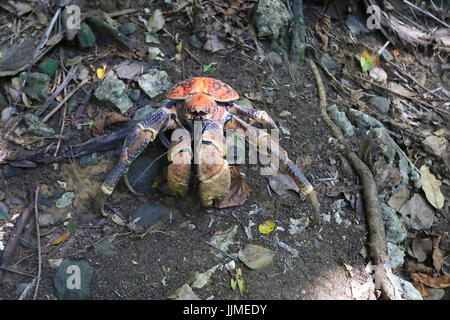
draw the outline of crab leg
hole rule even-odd
[[[316,194],[310,182],[305,178],[301,172],[292,162],[288,157],[287,152],[274,141],[271,138],[268,133],[263,130],[254,127],[248,124],[244,121],[236,117],[230,117],[225,125],[225,129],[242,130],[244,131],[245,135],[249,137],[249,143],[253,144],[259,147],[259,150],[265,150],[278,158],[279,162],[282,167],[294,181],[302,194],[309,198],[314,212],[314,217],[311,223],[312,226],[317,222],[319,214],[319,204],[317,200]]]
[[[256,121],[261,124],[267,129],[278,129],[278,128],[273,119],[269,115],[266,111],[262,110],[245,108],[245,107],[235,104],[237,103],[232,103],[227,110],[230,114],[238,116],[243,116]]]
[[[171,143],[168,152],[168,159],[171,163],[168,167],[167,177],[169,190],[175,195],[185,196],[187,192],[190,175],[191,163],[193,157],[192,152],[191,141],[192,141],[190,132],[184,128],[178,128],[171,134]]]
[[[114,189],[121,176],[128,171],[129,165],[136,159],[149,143],[154,140],[160,130],[164,130],[174,125],[174,121],[169,117],[175,112],[173,107],[162,107],[156,111],[150,119],[138,122],[133,130],[125,140],[121,155],[118,162],[112,171],[105,180],[101,188],[101,189],[105,195],[110,195]]]

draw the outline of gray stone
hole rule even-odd
[[[6,220],[8,218],[9,212],[8,207],[2,202],[0,202],[0,220]]]
[[[13,177],[19,175],[21,173],[21,169],[10,165],[5,165],[3,170],[4,174],[5,177],[10,178],[8,177]]]
[[[85,23],[81,23],[79,31],[78,29],[77,37],[80,47],[84,49],[92,47],[95,44],[96,40],[95,36],[91,28]]]
[[[369,30],[366,26],[366,22],[359,15],[351,14],[347,16],[346,22],[345,22],[350,31],[354,34],[359,34],[357,33],[363,32],[364,33],[369,31]]]
[[[54,283],[56,290],[56,297],[60,300],[85,300],[89,298],[90,292],[90,287],[93,271],[93,269],[87,261],[82,260],[74,261],[68,259],[64,259],[58,269],[54,278]]]
[[[139,77],[138,82],[140,87],[150,98],[154,98],[161,94],[162,94],[169,90],[173,85],[168,75],[165,71],[161,71],[157,69],[150,69],[149,72]]]
[[[145,35],[145,42],[147,43],[156,44],[160,44],[160,42],[158,34],[155,32],[146,32]]]
[[[158,58],[162,53],[162,51],[157,47],[149,47],[148,50],[148,56],[150,60],[154,60]]]
[[[152,115],[157,109],[156,109],[149,105],[146,106],[138,109],[137,109],[134,114],[133,120],[136,121],[144,121],[142,120],[150,119]]]
[[[194,34],[188,38],[188,42],[191,46],[195,48],[200,49],[203,47],[203,44],[201,40]]]
[[[57,208],[63,208],[67,207],[71,205],[75,196],[75,193],[73,192],[65,192],[62,196],[57,199],[55,204]]]
[[[20,297],[29,284],[30,283],[25,283],[21,282],[23,283],[17,283],[16,285],[16,289],[15,293],[17,297]],[[35,287],[31,286],[30,286],[27,291],[25,295],[25,298],[28,299],[32,298],[34,293],[33,288]]]
[[[292,19],[290,14],[283,2],[279,0],[260,0],[258,3],[253,17],[257,32],[257,36],[261,38],[269,37],[275,40],[279,38],[282,33],[286,30]]]
[[[428,288],[426,289],[430,295],[425,297],[424,296],[424,300],[442,300],[445,294],[445,290],[444,289],[440,289]]]
[[[59,66],[58,62],[55,59],[49,58],[40,63],[38,68],[39,72],[47,74],[51,77],[55,74]]]
[[[145,228],[150,226],[154,224],[165,216],[170,212],[169,208],[165,206],[156,204],[143,204],[132,213],[133,222],[136,224]]]
[[[415,289],[413,285],[409,282],[393,274],[392,276],[400,292],[410,299],[415,300],[423,300],[422,296],[417,289]]]
[[[386,240],[394,243],[398,243],[402,241],[406,238],[407,232],[402,219],[396,214],[395,210],[390,207],[382,202],[381,205],[382,212],[382,216],[385,228],[386,236]]]
[[[136,24],[132,22],[126,22],[128,23],[121,24],[119,28],[119,31],[126,35],[129,35],[135,32],[136,30]]]
[[[37,136],[51,136],[55,134],[54,130],[45,124],[36,116],[32,114],[29,113],[24,116],[25,125],[26,125],[29,132],[32,133]]]
[[[94,164],[97,162],[97,155],[95,152],[93,153],[81,156],[80,159],[80,166],[81,168],[85,168]]]
[[[390,106],[390,102],[388,98],[377,96],[375,96],[370,98],[369,103],[375,107],[380,113],[386,114],[389,112]]]
[[[141,91],[138,89],[131,91],[129,95],[130,99],[136,102],[139,100]]]
[[[283,65],[283,60],[281,56],[278,53],[274,52],[270,51],[272,52],[267,53],[266,58],[271,64],[275,66],[279,66]]]
[[[46,99],[50,78],[48,74],[35,72],[31,72],[28,77],[24,90],[27,95],[33,99],[38,100],[36,101],[42,102]],[[26,75],[26,72],[22,72],[20,75],[20,79],[23,81]]]
[[[162,166],[165,161],[163,158],[157,159],[158,154],[154,153],[149,155],[151,156],[143,155],[139,156],[130,166],[127,175],[129,181],[134,190],[138,192],[143,193],[149,192],[152,188],[153,183],[158,175]]]
[[[93,250],[93,253],[97,255],[109,256],[114,254],[115,253],[114,249],[114,245],[110,242],[110,239],[105,239],[96,245],[95,246]]]
[[[113,74],[111,74],[104,79],[102,83],[95,91],[95,95],[97,99],[110,103],[115,106],[123,113],[133,106],[133,103],[126,92],[126,87],[123,81],[117,79],[117,77]]]
[[[387,242],[387,250],[390,260],[390,264],[392,269],[396,269],[402,266],[404,262],[404,258],[405,254],[399,247],[392,243],[391,242]]]

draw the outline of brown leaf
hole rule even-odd
[[[248,198],[251,190],[248,184],[244,180],[241,176],[239,171],[236,166],[230,166],[231,181],[230,190],[227,196],[222,200],[214,205],[217,208],[223,208],[237,206],[242,205]]]
[[[99,136],[104,134],[104,128],[105,126],[113,124],[119,122],[129,121],[130,119],[122,116],[116,112],[106,112],[108,113],[99,112],[96,116],[94,122],[92,126],[93,134],[95,136]]]
[[[271,188],[277,195],[282,196],[286,194],[291,190],[296,192],[299,193],[299,189],[298,187],[290,176],[286,174],[277,174],[269,177],[269,184]]]
[[[434,269],[423,264],[419,263],[415,263],[414,261],[407,259],[405,259],[405,263],[404,266],[407,272],[420,272],[429,274],[433,274],[434,273]]]
[[[421,283],[422,283],[427,286],[430,287],[438,289],[449,288],[450,286],[450,277],[444,275],[437,277],[432,277],[428,275],[420,273],[411,273],[411,279],[416,282]]]
[[[435,268],[438,273],[441,269],[443,265],[444,261],[443,255],[439,249],[439,245],[441,237],[441,235],[429,233],[425,233],[432,239],[432,243],[433,251],[432,255],[433,265]]]
[[[426,165],[422,165],[419,170],[421,178],[420,179],[423,190],[428,201],[431,205],[437,209],[443,208],[444,202],[444,197],[440,189],[442,182],[435,177],[432,173],[430,173],[429,169]]]

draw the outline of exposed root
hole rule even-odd
[[[317,87],[319,98],[319,108],[322,119],[326,124],[345,152],[346,157],[361,180],[363,184],[363,192],[365,209],[370,238],[369,243],[370,253],[376,267],[375,272],[375,277],[376,283],[381,291],[381,294],[384,299],[395,300],[401,299],[400,293],[393,281],[389,261],[389,257],[387,254],[385,232],[377,190],[372,174],[369,169],[349,147],[341,131],[330,118],[326,110],[326,95],[323,83],[318,70],[314,62],[308,58],[308,62],[314,75]]]

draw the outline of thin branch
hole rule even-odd
[[[36,300],[37,295],[39,287],[40,280],[41,274],[41,253],[40,238],[39,217],[38,209],[37,202],[38,204],[39,191],[40,187],[38,186],[35,192],[34,207],[35,212],[36,230],[37,239],[38,255],[38,269],[36,286],[33,298],[33,300]]]

